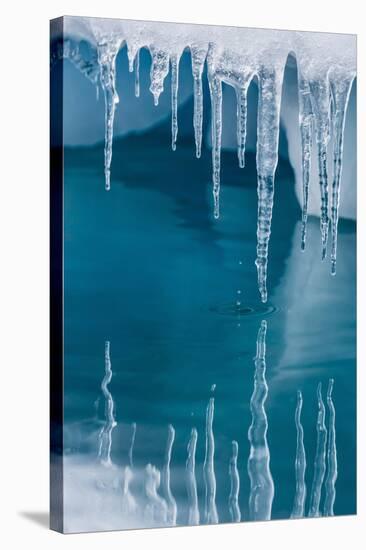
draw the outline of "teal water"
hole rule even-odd
[[[271,519],[290,518],[294,505],[296,438],[295,413],[298,389],[303,393],[302,423],[307,464],[305,479],[307,490],[305,516],[309,513],[317,440],[317,385],[321,382],[326,414],[325,424],[329,433],[329,410],[326,395],[329,378],[334,380],[333,401],[336,413],[335,427],[338,470],[334,510],[335,515],[356,513],[356,493],[355,244],[355,223],[340,220],[337,275],[331,278],[329,262],[321,262],[319,221],[310,218],[306,252],[300,252],[300,211],[294,193],[294,177],[288,161],[280,159],[276,177],[275,205],[270,246],[267,304],[262,304],[258,295],[255,259],[257,204],[255,158],[248,154],[246,169],[238,169],[235,153],[223,153],[221,208],[220,220],[213,220],[210,151],[205,150],[200,161],[195,158],[192,142],[179,143],[176,152],[169,151],[169,142],[157,134],[115,140],[111,192],[104,191],[102,146],[65,150],[64,218],[65,388],[65,422],[66,484],[75,479],[73,463],[84,464],[91,487],[97,488],[96,507],[88,513],[85,497],[73,502],[67,525],[69,530],[117,529],[130,526],[112,506],[101,524],[97,518],[108,510],[108,487],[90,465],[98,463],[98,435],[105,424],[105,401],[101,386],[105,372],[104,345],[109,340],[113,376],[108,387],[113,399],[116,425],[112,432],[111,458],[116,477],[128,463],[133,422],[137,424],[132,467],[142,473],[148,462],[163,470],[169,424],[176,430],[170,466],[171,492],[177,504],[177,524],[188,524],[187,450],[192,427],[197,429],[196,473],[200,523],[204,523],[204,500],[205,414],[210,397],[214,398],[213,434],[215,445],[214,464],[217,514],[220,522],[231,521],[228,501],[230,489],[229,466],[233,440],[238,441],[239,505],[242,521],[254,519],[249,503],[257,488],[251,487],[247,464],[250,451],[248,431],[252,421],[251,400],[253,394],[257,338],[262,319],[267,322],[265,374],[269,394],[262,404],[268,426],[267,441],[270,474],[275,490],[270,507]],[[131,493],[141,497],[136,506],[144,506],[139,475],[131,484]],[[324,513],[326,471],[321,489],[320,514]],[[113,485],[114,498],[119,499],[120,481]]]

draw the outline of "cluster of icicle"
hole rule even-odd
[[[255,359],[254,386],[250,404],[252,420],[248,433],[250,447],[247,470],[250,481],[249,508],[249,520],[270,520],[275,489],[270,467],[270,452],[267,439],[268,421],[265,408],[265,404],[268,394],[268,387],[266,379],[266,339],[267,323],[262,321],[257,338],[257,351]],[[325,485],[325,495],[323,513],[326,517],[334,515],[334,506],[336,494],[337,460],[335,421],[335,409],[332,398],[333,380],[331,379],[328,386],[327,397],[329,416],[327,431],[325,420],[326,414],[320,383],[317,389],[318,404],[317,437],[313,479],[308,510],[308,517],[316,517],[321,515],[320,506],[323,485]],[[192,428],[187,448],[186,473],[186,483],[188,502],[188,525],[194,525],[219,523],[219,516],[216,504],[215,441],[213,426],[215,402],[213,385],[206,411],[205,444],[205,456],[203,465],[204,499],[203,518],[200,513],[196,474],[196,452],[198,433],[196,427]],[[155,466],[148,464],[145,469],[144,489],[147,503],[143,512],[145,520],[152,524],[172,526],[177,525],[178,506],[171,489],[171,468],[172,452],[175,439],[175,428],[169,424],[163,469],[161,473]],[[102,465],[108,468],[117,468],[111,459],[112,441],[112,432],[116,424],[114,416],[114,401],[108,386],[112,378],[112,370],[110,356],[110,344],[106,341],[105,350],[105,373],[101,386],[102,392],[105,399],[105,421],[99,435],[99,446],[98,457]],[[295,419],[297,438],[295,466],[296,490],[291,518],[304,518],[307,493],[305,478],[306,468],[306,456],[304,442],[304,433],[301,421],[301,415],[303,403],[302,394],[298,391]],[[238,464],[239,449],[238,442],[233,440],[229,469],[230,491],[228,501],[229,512],[232,522],[239,522],[243,519],[239,503],[240,479]],[[131,439],[128,455],[128,465],[124,469],[122,489],[123,508],[127,516],[138,512],[138,505],[129,485],[134,478],[133,453],[137,426],[133,422]]]
[[[337,232],[345,116],[352,83],[356,73],[356,36],[196,25],[67,17],[65,21],[65,34],[87,40],[96,49],[99,72],[98,79],[104,92],[105,106],[105,188],[110,189],[114,115],[119,100],[116,88],[116,58],[120,49],[126,44],[130,71],[135,71],[135,93],[139,97],[139,57],[141,48],[148,48],[152,56],[150,89],[156,106],[164,87],[164,80],[171,69],[172,147],[175,151],[178,132],[177,106],[179,62],[184,49],[189,48],[192,62],[194,105],[193,122],[197,157],[201,156],[203,107],[202,76],[206,62],[211,101],[214,216],[219,217],[221,135],[222,131],[222,82],[235,88],[237,100],[237,137],[238,159],[240,167],[245,167],[245,152],[248,87],[253,79],[257,79],[259,92],[257,131],[257,176],[258,180],[257,265],[259,291],[263,302],[267,302],[267,275],[268,253],[274,195],[274,180],[277,163],[282,85],[287,58],[291,54],[296,56],[298,76],[299,116],[302,150],[303,203],[301,248],[305,248],[312,144],[316,142],[321,199],[320,218],[322,258],[326,257],[329,226],[331,222],[331,273],[336,274]],[[329,201],[328,162],[328,145],[333,136],[333,177],[331,185],[331,201]],[[76,58],[76,65],[85,66]]]

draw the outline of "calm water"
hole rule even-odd
[[[290,518],[294,502],[296,438],[295,413],[298,389],[303,394],[302,422],[307,463],[306,474],[307,497],[304,515],[308,515],[316,452],[318,404],[316,390],[321,381],[326,414],[325,424],[329,432],[329,410],[326,398],[328,379],[333,378],[338,473],[334,514],[354,514],[356,510],[355,273],[355,223],[340,222],[338,271],[335,279],[329,276],[329,263],[320,261],[319,220],[310,220],[306,253],[300,252],[300,213],[293,191],[293,172],[285,160],[279,161],[269,263],[269,301],[264,306],[259,300],[255,264],[257,202],[255,160],[249,154],[245,170],[238,169],[235,153],[223,153],[221,219],[213,220],[209,150],[197,161],[192,142],[179,143],[176,153],[169,151],[169,138],[154,132],[154,137],[133,137],[114,143],[111,192],[104,191],[102,146],[65,151],[65,441],[65,522],[67,531],[104,529],[165,524],[159,517],[165,487],[159,489],[152,520],[145,517],[151,498],[144,493],[145,466],[150,463],[162,472],[170,423],[176,430],[170,465],[170,491],[177,504],[177,524],[188,523],[187,447],[193,426],[197,429],[196,476],[200,523],[204,523],[205,480],[204,475],[206,406],[214,398],[213,438],[215,443],[214,466],[217,514],[220,522],[231,521],[228,503],[230,488],[229,466],[233,440],[238,441],[239,505],[242,521],[253,519],[248,500],[255,490],[250,481],[247,464],[250,451],[248,431],[253,419],[250,402],[253,395],[257,338],[262,319],[267,322],[265,365],[268,396],[259,403],[259,423],[268,422],[267,445],[258,449],[270,455],[269,471],[275,488],[269,516],[273,519]],[[111,467],[100,466],[98,456],[99,435],[106,421],[105,393],[100,389],[105,372],[104,343],[109,340],[112,376],[108,389],[113,399],[116,425],[112,432]],[[135,422],[137,426],[133,452],[133,480],[123,496],[124,475]],[[325,487],[323,483],[319,510],[323,514]],[[259,491],[264,479],[258,475]]]

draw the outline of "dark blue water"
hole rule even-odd
[[[334,378],[333,400],[336,412],[336,441],[338,468],[334,514],[355,514],[356,508],[355,224],[340,220],[338,276],[331,278],[329,262],[321,262],[319,220],[310,219],[306,252],[300,252],[300,210],[294,194],[294,178],[290,165],[282,158],[277,169],[274,213],[270,248],[267,305],[260,302],[255,268],[257,204],[255,158],[248,154],[246,170],[237,169],[236,153],[223,153],[221,208],[221,219],[213,220],[210,151],[205,150],[200,160],[195,159],[192,141],[183,141],[174,153],[169,150],[169,136],[158,132],[114,141],[111,192],[104,191],[103,146],[65,150],[65,255],[65,389],[66,503],[73,500],[66,518],[66,530],[116,529],[129,526],[110,499],[120,499],[118,476],[128,462],[132,422],[137,425],[134,449],[134,470],[141,473],[149,462],[162,470],[169,423],[176,429],[171,461],[171,491],[177,503],[177,524],[187,524],[186,458],[192,426],[198,430],[196,471],[199,506],[203,523],[204,494],[205,416],[209,397],[214,397],[214,420],[216,503],[220,523],[230,521],[228,502],[230,488],[229,469],[232,439],[239,444],[238,469],[240,477],[239,505],[243,522],[251,518],[248,504],[251,488],[247,468],[250,445],[247,432],[252,421],[250,402],[253,393],[257,336],[262,319],[267,321],[265,375],[269,393],[263,405],[268,424],[267,441],[275,493],[271,509],[271,519],[290,518],[294,502],[296,437],[295,412],[298,389],[303,395],[302,421],[307,463],[306,475],[307,497],[304,513],[308,514],[317,438],[316,426],[318,411],[316,388],[321,381],[328,429],[329,417],[326,395],[328,380]],[[116,426],[113,430],[111,456],[117,481],[109,485],[103,479],[103,469],[98,470],[98,435],[105,422],[105,405],[101,384],[104,374],[104,341],[109,340],[113,376],[108,388],[114,399]],[[77,486],[78,468],[83,468],[83,484],[76,499],[71,486]],[[138,473],[130,492],[144,495]],[[323,514],[325,487],[323,482],[320,509]],[[95,499],[95,507],[86,501]]]

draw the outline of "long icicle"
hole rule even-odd
[[[319,517],[320,513],[319,509],[322,489],[326,467],[326,454],[327,432],[325,424],[325,409],[322,397],[322,386],[320,382],[317,387],[318,407],[319,409],[317,423],[317,442],[314,466],[314,474],[311,492],[310,500],[309,517]]]
[[[239,504],[240,478],[237,464],[238,454],[238,445],[237,441],[232,441],[232,454],[229,467],[230,483],[229,508],[231,518],[232,522],[241,522],[241,514]]]
[[[175,437],[175,431],[172,425],[168,425],[168,437],[165,455],[165,460],[162,472],[162,489],[165,500],[167,504],[167,517],[168,525],[175,526],[177,519],[177,505],[172,493],[170,485],[170,467],[172,451],[173,446]]]
[[[191,52],[192,72],[193,78],[194,100],[194,107],[193,122],[196,150],[196,157],[200,158],[201,154],[202,142],[203,111],[203,99],[202,76],[205,61],[207,53],[206,49],[201,48],[197,46],[191,46]]]
[[[104,160],[105,186],[105,190],[110,190],[110,171],[112,156],[113,130],[114,119],[116,106],[119,102],[119,98],[116,89],[116,73],[115,64],[120,45],[120,40],[111,40],[109,41],[103,41],[98,44],[98,61],[100,69],[100,81],[104,93],[105,105],[105,137]]]
[[[268,254],[274,196],[274,177],[278,159],[279,124],[283,69],[262,70],[259,75],[259,89],[257,135],[257,152],[258,202],[257,237],[257,255],[255,264],[257,268],[259,293],[264,304],[267,300],[267,274]]]
[[[265,375],[266,369],[266,336],[267,326],[266,321],[262,320],[257,339],[257,351],[255,359],[255,364],[254,387],[250,403],[250,408],[252,416],[252,422],[248,432],[248,437],[250,444],[250,453],[247,467],[250,480],[249,515],[251,520],[270,520],[274,495],[274,485],[270,469],[270,453],[267,440],[268,421],[265,409],[265,404],[268,394],[268,388]]]
[[[207,56],[208,70],[208,77],[211,102],[211,124],[212,146],[212,170],[213,186],[214,208],[214,217],[219,219],[220,207],[219,203],[220,197],[220,175],[221,153],[222,121],[222,80],[215,74],[214,57],[214,45],[210,44]]]
[[[108,388],[108,386],[111,381],[113,375],[110,357],[110,341],[105,341],[105,374],[102,382],[101,387],[105,400],[105,410],[106,420],[99,434],[99,449],[98,456],[104,466],[112,466],[111,454],[112,440],[112,432],[116,424],[114,416],[114,403],[112,395]]]
[[[343,146],[346,112],[352,85],[353,78],[350,79],[338,79],[331,83],[331,87],[333,103],[333,129],[334,135],[333,158],[333,173],[332,192],[331,215],[331,233],[332,237],[331,256],[331,274],[336,275],[337,239],[339,211],[340,191],[342,168]]]
[[[310,84],[312,107],[314,113],[315,129],[317,148],[318,162],[319,180],[321,200],[320,215],[320,224],[322,248],[322,260],[326,258],[329,227],[329,216],[328,214],[329,202],[327,156],[327,152],[330,135],[330,90],[328,78],[323,80],[311,81]]]
[[[338,474],[337,461],[336,436],[335,421],[335,416],[336,416],[334,404],[332,398],[334,379],[329,380],[327,395],[327,402],[329,413],[329,431],[327,457],[327,476],[325,482],[325,493],[324,512],[324,516],[334,516],[334,506],[336,495],[335,486]]]
[[[305,250],[306,240],[308,209],[309,191],[311,168],[312,134],[313,128],[313,115],[311,103],[309,83],[299,76],[299,120],[301,141],[302,159],[302,191],[303,195],[302,212],[301,243],[301,250]]]
[[[205,488],[205,511],[204,515],[205,523],[209,524],[210,523],[217,524],[219,520],[217,511],[215,497],[216,499],[216,480],[214,468],[214,460],[215,444],[213,430],[214,408],[214,397],[211,397],[206,411],[206,446],[204,463],[203,467]]]
[[[189,525],[199,525],[200,521],[200,517],[197,492],[197,484],[195,470],[195,462],[196,450],[198,435],[196,428],[192,428],[191,434],[187,449],[188,454],[186,463],[187,481],[187,488],[189,505],[188,522]]]
[[[237,102],[237,147],[239,166],[244,169],[245,165],[245,156],[246,136],[247,114],[247,85],[242,86],[237,86],[235,87]]]
[[[304,444],[304,432],[301,420],[301,416],[303,401],[301,390],[297,391],[297,404],[295,414],[295,422],[297,434],[297,440],[295,466],[296,488],[293,509],[291,514],[291,518],[300,518],[304,517],[306,496],[306,484],[305,480],[306,464],[306,456]]]
[[[178,132],[178,118],[177,114],[178,100],[178,94],[179,72],[179,58],[177,54],[172,55],[170,60],[171,64],[171,110],[172,108],[171,117],[172,141],[172,150],[175,151]]]

